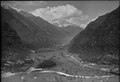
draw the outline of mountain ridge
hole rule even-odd
[[[89,23],[85,29],[76,36],[74,38],[71,42],[69,49],[69,52],[74,53],[78,53],[80,57],[81,57],[86,60],[93,62],[101,61],[102,57],[101,59],[97,58],[99,56],[103,56],[103,57],[110,54],[110,55],[114,55],[116,57],[120,56],[119,55],[119,31],[120,33],[119,26],[119,11],[120,7],[118,7],[118,8],[109,13],[106,14],[98,17],[97,19]],[[110,58],[109,62],[113,62],[114,60],[114,58]],[[117,57],[116,63],[118,64],[118,59]],[[86,57],[90,56],[89,57],[89,58]]]

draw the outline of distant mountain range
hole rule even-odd
[[[56,19],[53,23],[52,21],[52,24],[60,28],[56,28],[63,32],[68,34],[70,36],[74,36],[79,33],[79,32],[83,30],[83,29],[76,25],[69,22],[65,19],[61,19],[57,20]]]
[[[69,52],[74,53],[78,53],[80,57],[81,57],[87,61],[93,62],[95,63],[110,64],[114,64],[118,65],[119,63],[119,35],[120,31],[119,24],[120,26],[119,17],[120,7],[118,8],[113,11],[102,16],[100,16],[95,20],[89,23],[85,29],[77,35],[74,38],[71,42],[69,49]]]

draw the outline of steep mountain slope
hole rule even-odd
[[[2,38],[1,36],[2,40],[2,56],[1,54],[2,58],[1,60],[2,68],[1,66],[2,71],[13,71],[11,72],[20,70],[20,68],[29,66],[29,65],[33,63],[32,60],[26,60],[27,57],[29,57],[30,49],[28,45],[23,42],[22,41],[20,37],[14,29],[10,27],[9,23],[2,20],[1,22],[1,26]],[[20,63],[16,63],[19,61],[24,61],[23,62],[24,63],[20,64],[21,62]]]
[[[57,27],[48,22],[43,19],[39,17],[37,17],[33,15],[32,14],[22,10],[18,12],[21,14],[29,20],[33,22],[35,24],[41,29],[45,31],[49,36],[59,38],[63,38],[63,36],[66,36],[62,33],[60,32],[62,31],[57,30]]]
[[[49,47],[55,45],[57,43],[56,40],[55,36],[52,36],[53,34],[52,35],[48,34],[45,30],[42,29],[44,28],[39,28],[38,24],[37,26],[36,24],[25,17],[17,12],[17,11],[9,7],[6,9],[1,7],[1,13],[2,17],[1,15],[3,21],[7,22],[13,29],[15,29],[23,41],[27,43],[28,44],[30,44],[30,47],[34,48],[37,47]],[[54,31],[54,35],[58,36],[59,35],[60,37],[60,33],[59,32],[55,32]]]
[[[73,53],[73,52],[76,53],[80,54],[79,56],[86,60],[91,61],[89,62],[94,62],[99,63],[97,62],[104,64],[102,63],[107,64],[118,64],[119,56],[119,31],[120,33],[119,26],[119,11],[120,7],[115,10],[111,12],[99,17],[94,21],[88,24],[88,26],[84,29],[86,30],[84,30],[76,36],[74,38],[71,42],[70,46],[69,51]]]

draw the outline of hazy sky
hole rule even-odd
[[[49,21],[58,19],[59,18],[66,18],[75,23],[82,24],[84,25],[85,24],[89,21],[95,18],[100,15],[104,14],[111,11],[115,9],[119,6],[119,1],[2,1],[1,3],[2,5],[6,4],[4,5],[9,5],[16,8],[21,9],[23,9],[29,12],[31,12],[38,16],[40,16],[45,19]]]

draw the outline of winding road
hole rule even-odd
[[[87,76],[83,75],[85,76],[79,75],[73,75],[66,73],[58,71],[48,70],[46,70],[39,68],[30,67],[27,71],[24,72],[14,73],[9,72],[2,74],[2,78],[5,78],[18,75],[21,74],[22,74],[21,79],[22,80],[24,80],[26,75],[31,73],[32,72],[37,71],[37,73],[50,73],[57,74],[67,77],[84,78],[82,79],[96,78],[96,79],[109,78],[116,76],[114,75],[110,75],[96,76],[98,75],[91,76]],[[88,63],[90,64],[86,64],[81,60],[82,61],[77,60],[74,56],[70,55],[65,55],[67,59],[71,60],[69,61],[80,63],[78,64],[84,68],[85,67],[86,67],[99,70],[107,72],[109,72],[109,69],[106,69],[102,68],[102,69],[94,67],[94,64]],[[35,80],[37,77],[34,77]]]

